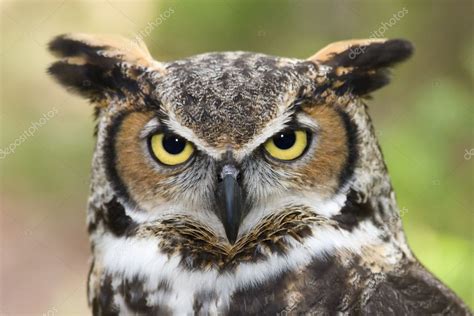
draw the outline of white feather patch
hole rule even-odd
[[[271,254],[267,260],[251,263],[242,263],[234,271],[222,273],[215,269],[204,271],[189,271],[180,265],[181,255],[170,256],[160,252],[158,246],[160,239],[140,239],[135,237],[121,238],[110,234],[104,235],[96,245],[97,260],[101,261],[105,271],[121,278],[132,279],[137,276],[145,280],[145,290],[154,293],[147,299],[151,303],[159,303],[172,309],[174,314],[188,314],[193,312],[194,297],[203,291],[215,292],[219,295],[207,305],[222,313],[228,307],[232,294],[236,291],[256,285],[275,277],[288,270],[305,268],[314,258],[323,258],[335,252],[359,253],[362,246],[382,244],[378,230],[370,223],[363,223],[351,232],[334,228],[329,226],[315,227],[312,237],[305,239],[304,245],[292,240],[290,244],[292,248],[287,255]],[[156,291],[160,282],[169,282],[171,293],[157,295]]]

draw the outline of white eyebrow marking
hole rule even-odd
[[[160,124],[159,120],[155,117],[148,122],[140,132],[139,137],[140,139],[144,139],[150,135],[153,131],[159,128],[161,124]]]
[[[296,114],[296,119],[298,123],[304,127],[306,127],[313,131],[316,131],[320,129],[320,127],[318,123],[309,115],[303,112],[300,112]]]

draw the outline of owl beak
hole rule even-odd
[[[233,164],[227,164],[222,168],[221,175],[221,181],[219,185],[217,196],[218,208],[218,214],[223,224],[228,240],[231,244],[235,243],[237,237],[242,215],[242,192],[237,180],[238,174],[239,172]]]

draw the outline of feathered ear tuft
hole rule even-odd
[[[137,88],[136,77],[148,69],[160,68],[160,64],[152,58],[143,42],[135,40],[129,40],[119,37],[82,34],[65,34],[57,37],[49,43],[49,50],[61,60],[54,63],[49,67],[48,72],[61,84],[94,101],[102,98],[108,93],[122,93],[126,90],[132,91]]]
[[[385,39],[367,39],[365,40],[352,40],[333,43],[327,46],[308,59],[310,61],[318,65],[325,65],[330,67],[328,76],[332,81],[336,83],[336,92],[342,94],[350,90],[354,94],[363,96],[384,86],[389,83],[389,68],[396,64],[405,60],[411,56],[414,50],[412,44],[408,41],[400,39],[387,40]]]

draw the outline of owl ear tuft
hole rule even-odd
[[[336,92],[342,94],[349,90],[354,94],[363,96],[384,86],[390,82],[390,75],[389,68],[396,64],[405,60],[411,56],[414,50],[413,46],[409,41],[401,39],[395,39],[391,40],[383,39],[363,39],[361,40],[350,40],[333,43],[325,47],[309,58],[308,60],[318,65],[325,65],[330,67],[328,76],[335,83]]]
[[[70,89],[94,101],[102,98],[108,93],[118,93],[137,89],[136,77],[147,69],[160,67],[159,63],[153,60],[145,45],[139,40],[128,40],[124,38],[115,36],[79,34],[66,34],[58,36],[49,43],[49,50],[57,57],[62,59],[49,66],[48,72],[60,83]]]

